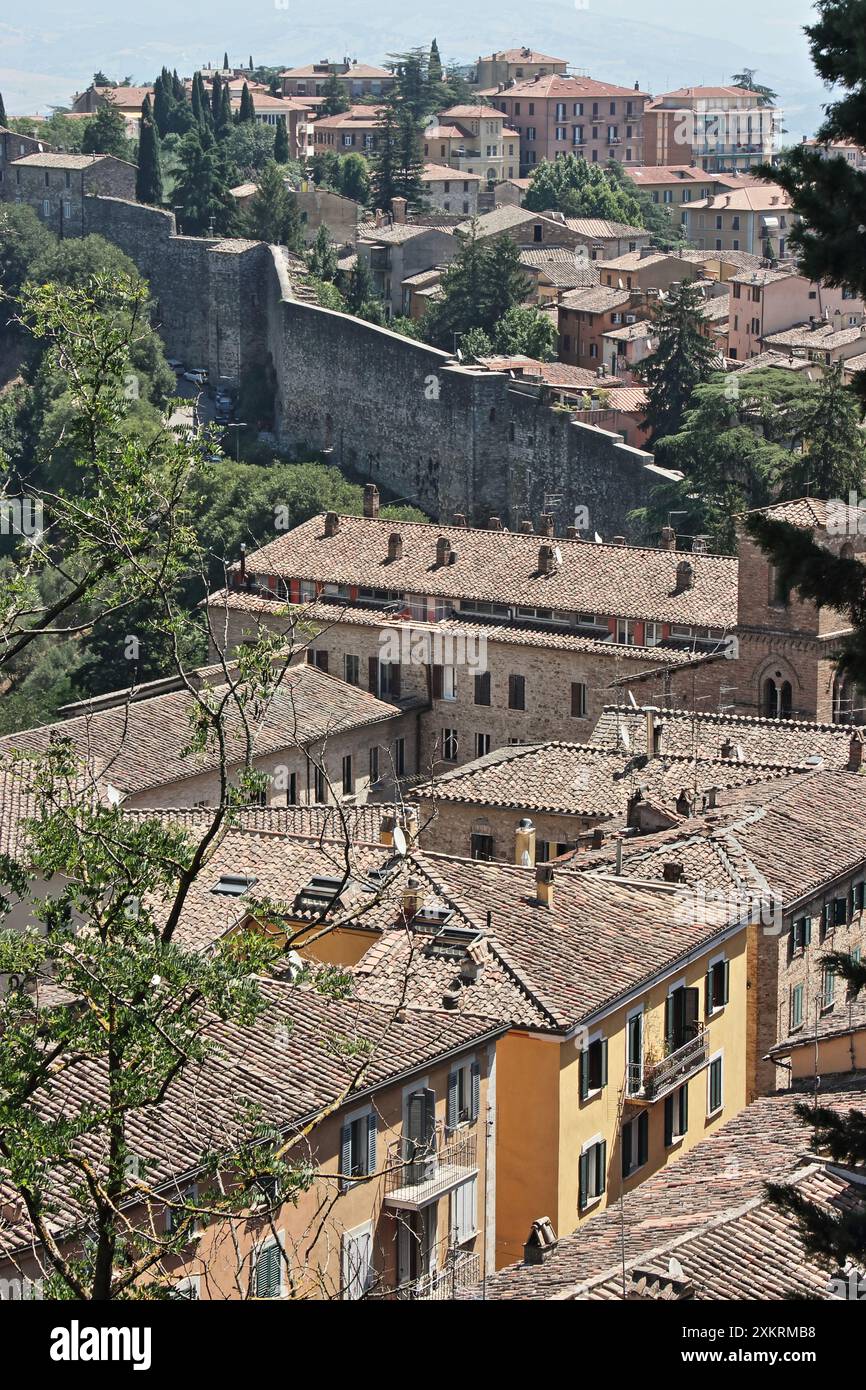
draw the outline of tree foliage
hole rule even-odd
[[[658,341],[656,349],[639,364],[636,373],[649,389],[645,420],[650,428],[650,441],[653,445],[658,439],[677,433],[695,388],[709,377],[717,364],[715,348],[701,332],[702,320],[699,312],[703,301],[700,291],[689,281],[683,281],[659,302],[653,314],[654,326]]]

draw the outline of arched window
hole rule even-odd
[[[765,681],[764,688],[763,713],[765,717],[770,718],[778,717],[778,711],[779,693],[775,680],[769,678]]]
[[[780,717],[789,718],[792,712],[792,684],[788,681],[784,681],[781,686],[780,695]]]

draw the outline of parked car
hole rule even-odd
[[[177,377],[184,373],[184,364],[179,359],[169,358],[167,360],[167,364],[174,372]]]
[[[183,372],[183,379],[199,386],[204,387],[207,383],[208,377],[208,373],[206,369],[191,369]]]

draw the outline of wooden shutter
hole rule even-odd
[[[627,1177],[632,1168],[632,1147],[634,1139],[634,1121],[623,1126],[621,1134],[621,1173],[623,1178]]]
[[[340,1127],[340,1191],[346,1191],[350,1184],[351,1162],[351,1126],[347,1124]]]
[[[600,1043],[600,1086],[603,1087],[607,1084],[608,1078],[608,1043],[607,1039],[602,1039]]]
[[[691,987],[684,991],[683,1042],[693,1038],[697,1035],[699,1012],[699,988]]]
[[[401,667],[399,663],[392,663],[390,667],[390,691],[392,700],[399,700],[401,696]]]
[[[688,1127],[688,1085],[684,1084],[680,1089],[682,1099],[681,1102],[681,1133],[686,1134]]]
[[[721,1004],[727,1004],[729,1000],[729,990],[730,962],[726,960],[722,963],[722,997],[720,1001]]]
[[[705,982],[705,1017],[709,1017],[713,1008],[713,966],[706,971]]]
[[[377,1163],[377,1118],[375,1112],[370,1112],[367,1118],[367,1175],[376,1173]]]
[[[446,1116],[446,1125],[449,1130],[456,1130],[458,1123],[458,1094],[459,1076],[455,1070],[449,1074],[448,1079]]]
[[[444,674],[442,665],[433,665],[431,668],[431,694],[433,699],[441,699],[443,695],[443,680]]]
[[[372,656],[368,658],[368,684],[370,692],[374,695],[378,697],[379,689],[379,662],[377,656]]]
[[[471,1064],[471,1118],[473,1121],[477,1120],[480,1113],[480,1090],[481,1068],[479,1062],[475,1061]]]
[[[666,1049],[669,1053],[672,1049],[674,1012],[673,997],[670,993],[666,996],[665,1003],[664,1026],[664,1033]]]
[[[597,1171],[596,1195],[603,1194],[606,1190],[606,1175],[607,1167],[606,1158],[607,1140],[602,1140],[597,1146],[596,1155]]]
[[[589,1050],[587,1046],[581,1051],[579,1059],[579,1081],[580,1097],[581,1101],[587,1100],[589,1089]]]
[[[803,920],[803,943],[804,947],[810,945],[811,941],[812,920],[811,916],[806,916]]]
[[[638,1154],[637,1159],[638,1166],[642,1166],[648,1160],[648,1111],[645,1109],[640,1112],[637,1123]]]
[[[589,1163],[590,1155],[589,1151],[580,1154],[579,1167],[579,1206],[582,1210],[587,1204],[588,1196]]]
[[[666,1147],[670,1147],[673,1141],[673,1094],[669,1094],[665,1099],[664,1106],[664,1142]]]
[[[425,1140],[428,1146],[432,1145],[435,1135],[435,1092],[430,1088],[425,1088],[423,1093],[425,1105]]]

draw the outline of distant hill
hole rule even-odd
[[[0,84],[9,114],[45,113],[50,104],[66,104],[75,89],[86,86],[98,66],[112,77],[148,81],[164,63],[186,72],[207,61],[220,62],[225,49],[233,61],[293,64],[346,54],[373,61],[431,39],[431,9],[415,0],[377,0],[363,8],[353,0],[322,0],[311,10],[292,0],[243,7],[230,0],[210,0],[207,6],[187,9],[175,0],[152,0],[135,10],[117,6],[116,0],[31,0],[17,12],[15,23],[0,23]],[[820,119],[824,92],[811,67],[802,27],[811,13],[807,0],[728,0],[721,6],[696,7],[692,0],[662,0],[653,10],[642,0],[537,0],[530,6],[482,0],[468,7],[460,0],[445,0],[436,10],[435,31],[445,61],[470,62],[483,52],[526,42],[600,78],[657,92],[688,83],[720,84],[746,65],[758,69],[759,79],[779,91],[791,140],[813,132]]]

